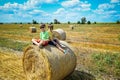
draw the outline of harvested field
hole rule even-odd
[[[106,80],[116,80],[120,79],[120,63],[119,59],[120,47],[120,28],[119,24],[102,24],[80,25],[74,25],[76,26],[73,31],[69,29],[69,25],[67,24],[54,24],[54,28],[56,29],[61,28],[66,32],[66,41],[73,47],[74,47],[77,58],[77,64],[76,69],[73,74],[67,77],[66,76],[66,80],[91,80],[95,79]],[[37,30],[37,32],[33,34],[29,32],[29,26],[32,26],[29,24],[22,24],[23,26],[22,28],[17,26],[19,26],[19,24],[3,24],[1,25],[0,26],[0,71],[0,80],[25,80],[25,75],[23,71],[22,60],[23,52],[25,47],[32,44],[31,41],[32,38],[39,38],[39,25],[35,25]]]

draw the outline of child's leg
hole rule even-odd
[[[68,49],[66,50],[63,49],[59,44],[54,42],[57,48],[63,52],[64,54],[68,53]]]
[[[63,47],[67,47],[65,45],[61,44],[59,40],[57,39],[55,39],[55,42],[62,48]]]
[[[44,46],[48,45],[48,41],[41,40],[39,44],[39,47],[42,48]]]
[[[44,40],[41,40],[40,43],[38,43],[39,48],[41,45],[42,47],[43,41]]]
[[[61,42],[58,40],[58,39],[54,39],[54,40],[61,48],[66,46],[63,45],[59,43]]]
[[[57,39],[55,39],[56,43],[60,46],[61,46],[59,40]]]
[[[63,52],[64,52],[64,48],[63,50],[57,43],[56,46],[56,47]]]
[[[63,50],[62,48],[57,42],[53,41],[54,45],[56,45],[57,48],[63,52],[65,52],[64,48]]]
[[[35,45],[39,46],[39,43],[35,40],[37,39],[32,39],[32,41]]]

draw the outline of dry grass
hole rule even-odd
[[[9,51],[8,53],[6,50],[5,54],[1,49],[0,54],[0,80],[25,80],[25,77],[23,71],[22,62],[21,57],[16,54],[17,53],[13,54],[14,53]]]
[[[76,70],[83,71],[87,72],[91,74],[91,70],[90,67],[92,66],[97,68],[97,65],[91,63],[91,59],[92,59],[91,55],[94,53],[98,54],[99,53],[103,53],[109,52],[109,54],[111,54],[115,52],[119,53],[120,51],[120,28],[119,24],[103,24],[79,25],[74,25],[76,26],[73,31],[69,29],[69,25],[67,24],[55,24],[54,27],[54,29],[61,28],[66,31],[67,35],[67,40],[71,45],[75,47],[77,55],[77,66]],[[25,79],[22,67],[21,56],[19,56],[12,53],[17,53],[18,52],[13,52],[2,50],[0,50],[0,79],[11,80],[23,80]],[[0,25],[0,39],[4,38],[5,39],[11,39],[9,40],[10,42],[8,43],[14,44],[14,41],[19,41],[23,44],[27,43],[26,42],[30,43],[32,38],[39,38],[39,25],[33,25],[36,27],[37,31],[37,33],[30,33],[29,30],[29,26],[30,28],[31,24],[23,24],[23,27],[19,27],[19,24],[2,24],[4,25]],[[68,79],[66,80],[75,80],[74,77],[76,76],[77,78],[76,73]],[[1,41],[0,43],[6,46],[3,47],[7,47],[8,45],[9,44],[5,43],[4,44]],[[109,66],[104,67],[107,69],[108,68],[110,69]],[[20,47],[20,46],[15,46],[17,47],[18,50]],[[10,45],[12,46],[10,48],[12,49],[14,45]],[[25,46],[21,46],[23,49],[24,47]],[[111,71],[109,70],[110,73],[112,70],[114,69],[111,69]],[[82,73],[80,72],[78,75],[79,75]],[[108,79],[106,78],[106,80],[110,80]],[[78,80],[80,79],[75,78]],[[118,73],[119,75],[119,70]],[[98,74],[100,73],[95,73]],[[1,44],[0,46],[1,48]]]

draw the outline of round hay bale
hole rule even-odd
[[[71,31],[72,30],[74,29],[74,25],[70,25],[69,27]]]
[[[69,49],[67,54],[62,53],[62,52],[55,47],[51,45],[46,46],[42,49],[40,49],[36,46],[34,45],[30,45],[32,46],[27,47],[25,51],[24,50],[23,61],[23,68],[27,78],[27,80],[61,80],[65,78],[67,76],[71,74],[74,70],[76,66],[76,57],[74,53],[71,48],[67,46],[69,46],[68,44],[65,48]],[[62,44],[64,44],[63,42]]]
[[[62,29],[55,29],[57,30],[53,30],[54,37],[59,39],[62,40],[66,40],[66,34],[64,30]]]
[[[36,33],[37,32],[36,27],[31,27],[29,28],[31,33]]]
[[[23,27],[23,25],[19,25],[19,27]]]

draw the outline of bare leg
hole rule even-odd
[[[42,47],[43,41],[42,39],[39,44],[38,42],[38,46],[41,47]]]
[[[56,45],[56,46],[56,47],[64,53],[64,49],[60,48],[62,47],[57,44]]]
[[[61,47],[60,43],[58,39],[55,39],[57,44]]]
[[[37,40],[33,39],[32,40],[32,41],[35,45],[39,46],[39,43],[35,41]]]

